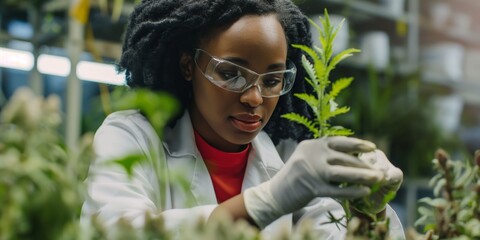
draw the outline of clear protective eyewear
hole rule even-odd
[[[229,61],[212,56],[207,52],[201,49],[195,49],[195,55],[194,59],[195,63],[204,76],[212,83],[219,87],[228,91],[240,93],[244,92],[253,86],[257,86],[260,92],[262,97],[276,97],[284,94],[290,91],[294,83],[297,70],[293,62],[287,59],[286,64],[286,69],[282,70],[259,74],[251,70]],[[208,56],[210,59],[204,71],[203,71],[198,64],[198,59],[204,55]]]

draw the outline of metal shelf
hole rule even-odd
[[[350,7],[357,12],[364,14],[367,14],[373,17],[378,17],[395,21],[409,22],[413,19],[413,15],[409,13],[405,13],[398,15],[392,12],[387,8],[378,4],[364,1],[360,0],[324,0],[324,2],[332,4],[337,4]]]
[[[465,102],[473,104],[480,104],[480,80],[465,79],[458,81],[454,81],[447,79],[437,79],[433,80],[427,79],[422,79],[422,83],[428,85],[445,87],[451,89],[454,93],[459,95],[463,98]]]
[[[426,35],[430,34],[434,34],[454,41],[476,46],[480,46],[480,33],[476,32],[460,32],[454,28],[450,27],[451,28],[440,28],[433,25],[430,20],[424,17],[420,17],[419,25],[422,30],[427,32]]]

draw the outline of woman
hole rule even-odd
[[[332,239],[343,238],[345,229],[339,229],[333,224],[319,224],[328,221],[328,211],[341,216],[343,210],[333,198],[358,198],[370,194],[369,186],[380,183],[382,188],[371,197],[380,199],[370,213],[392,217],[392,230],[403,237],[402,229],[395,214],[382,201],[385,191],[396,191],[402,182],[402,172],[393,166],[381,152],[372,152],[375,147],[372,143],[352,138],[339,137],[305,140],[310,137],[305,129],[278,117],[282,114],[293,111],[309,116],[306,105],[291,94],[307,91],[303,80],[305,74],[300,62],[301,51],[291,47],[291,43],[311,45],[308,20],[290,0],[223,0],[219,1],[177,0],[144,0],[132,14],[126,34],[120,66],[126,73],[127,84],[132,88],[141,87],[170,92],[181,101],[183,114],[173,121],[160,140],[145,118],[135,110],[118,112],[109,116],[98,130],[95,137],[96,160],[91,169],[89,182],[89,198],[82,209],[85,216],[97,214],[108,224],[112,224],[121,217],[129,218],[137,227],[142,225],[146,211],[163,216],[167,227],[174,230],[181,224],[200,217],[213,218],[221,212],[227,212],[235,219],[244,219],[259,227],[266,237],[287,224],[291,226],[305,219],[314,219],[318,230],[329,235]],[[133,177],[129,179],[123,171],[101,163],[127,154],[142,152],[148,160],[135,168]],[[175,186],[171,176],[178,171],[184,172],[190,185],[186,192]],[[355,183],[353,187],[340,188],[335,182]],[[359,160],[350,153],[371,152]],[[193,198],[193,207],[187,202]]]

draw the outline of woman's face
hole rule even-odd
[[[268,122],[276,106],[279,96],[267,98],[261,96],[258,88],[254,86],[241,93],[231,92],[214,85],[203,75],[209,62],[210,57],[202,57],[197,59],[198,67],[193,65],[193,71],[192,82],[194,99],[189,110],[194,128],[209,144],[223,151],[239,151],[255,137]],[[285,63],[287,56],[287,44],[284,31],[275,15],[266,15],[262,16],[250,15],[241,18],[230,26],[218,29],[201,40],[198,47],[216,58],[227,60],[249,69],[259,74],[285,69]]]

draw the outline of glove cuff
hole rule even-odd
[[[244,198],[245,207],[249,215],[255,222],[260,229],[263,229],[271,223],[280,217],[285,214],[279,209],[281,209],[276,201],[272,196],[270,189],[270,181],[267,181],[259,185],[245,190],[243,194]]]

